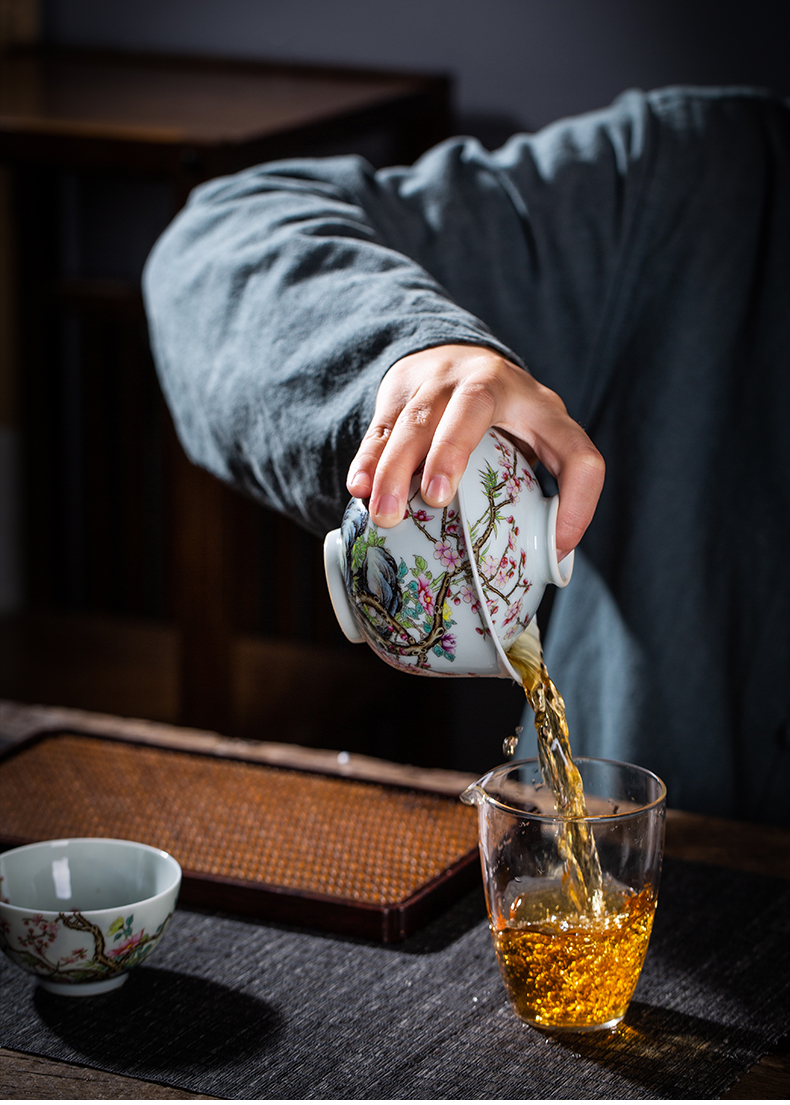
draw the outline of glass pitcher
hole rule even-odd
[[[465,790],[461,800],[478,808],[480,853],[490,928],[498,964],[514,1012],[524,1022],[545,1031],[587,1031],[616,1028],[626,1013],[647,952],[657,900],[663,849],[666,789],[655,774],[630,764],[581,757],[575,760],[582,778],[588,817],[579,819],[557,815],[551,790],[543,782],[538,760],[517,761],[493,769]],[[585,838],[600,863],[598,890],[584,897],[584,872],[575,868],[573,842]]]

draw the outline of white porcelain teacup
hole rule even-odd
[[[374,527],[364,501],[351,499],[340,529],[328,533],[323,547],[330,598],[342,629],[350,641],[366,640],[382,659],[400,669],[424,675],[501,676],[520,681],[506,654],[508,648],[531,625],[547,583],[564,588],[572,577],[573,553],[558,563],[556,545],[556,521],[559,498],[545,498],[529,465],[512,442],[492,428],[473,452],[454,499],[445,509],[429,507],[421,497],[419,472],[413,479],[404,520],[388,529]]]
[[[16,965],[35,975],[44,989],[71,996],[87,996],[113,989],[125,982],[128,971],[148,957],[159,944],[173,913],[181,882],[181,868],[175,859],[164,851],[134,841],[100,838],[75,838],[28,844],[0,854],[0,947]]]

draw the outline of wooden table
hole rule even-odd
[[[184,750],[197,750],[238,756],[270,764],[338,770],[351,777],[386,781],[457,794],[474,778],[457,772],[418,769],[353,754],[339,769],[337,752],[268,742],[252,743],[228,739],[213,733],[67,709],[28,706],[0,701],[0,749],[44,728],[69,728],[128,737]],[[717,864],[738,870],[790,879],[790,831],[729,821],[669,809],[667,817],[665,854],[684,860]],[[19,1099],[190,1098],[200,1095],[32,1055],[0,1048],[0,1096]],[[724,1097],[728,1099],[785,1099],[790,1097],[790,1038],[785,1037],[778,1046],[746,1073]]]

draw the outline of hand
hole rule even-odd
[[[369,509],[374,524],[385,528],[395,525],[404,515],[411,478],[425,460],[420,494],[429,505],[440,509],[451,502],[471,454],[489,427],[502,429],[517,443],[530,463],[540,460],[559,482],[560,508],[557,523],[557,547],[560,560],[575,547],[592,519],[603,485],[605,465],[602,457],[580,426],[570,418],[561,399],[523,370],[485,346],[445,345],[414,353],[393,364],[379,386],[374,417],[350,468],[347,488],[353,496],[370,499]]]

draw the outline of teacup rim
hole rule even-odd
[[[63,909],[45,909],[30,905],[24,906],[0,898],[0,909],[9,910],[13,913],[33,913],[49,920],[57,918],[60,913],[72,914],[77,911],[87,918],[102,918],[106,915],[116,915],[120,912],[152,906],[175,891],[179,890],[183,875],[182,867],[173,855],[163,849],[138,841],[122,838],[106,837],[74,836],[41,841],[35,841],[8,849],[0,853],[0,860],[7,856],[37,849],[73,843],[91,843],[116,844],[132,847],[153,853],[173,866],[170,879],[166,887],[154,894],[128,902],[120,902],[112,906],[85,910]]]

